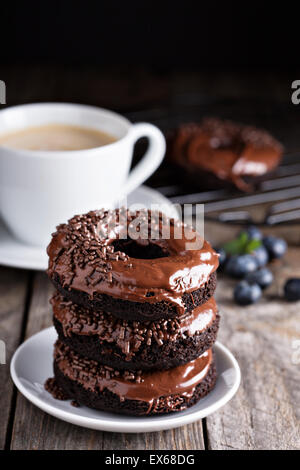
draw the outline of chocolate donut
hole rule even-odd
[[[46,380],[45,387],[56,399],[74,399],[74,405],[83,404],[95,409],[133,415],[159,414],[183,410],[193,405],[213,388],[216,380],[216,370],[213,359],[212,347],[216,339],[219,323],[219,314],[213,295],[216,284],[216,270],[218,266],[218,254],[193,229],[160,214],[147,211],[131,213],[124,209],[112,211],[93,211],[81,216],[75,216],[66,223],[58,226],[48,247],[49,261],[48,275],[58,290],[51,299],[53,310],[53,322],[59,336],[54,349],[54,378]]]
[[[54,368],[56,384],[56,397],[63,399],[69,398],[95,409],[131,415],[147,415],[160,414],[183,410],[193,405],[213,388],[216,380],[216,373],[212,350],[208,350],[195,360],[183,365],[167,370],[149,372],[135,371],[120,371],[93,361],[84,359],[77,355],[68,347],[59,341],[56,342],[54,354]],[[53,382],[46,383],[46,389],[52,392]]]
[[[216,284],[216,270],[218,266],[218,255],[207,241],[201,239],[193,229],[157,213],[153,220],[153,213],[142,211],[135,213],[120,209],[115,211],[92,211],[87,214],[73,217],[68,223],[58,226],[48,247],[49,262],[48,275],[56,287],[68,300],[94,310],[102,310],[123,319],[143,321],[171,318],[189,312],[206,301],[213,295]],[[138,217],[141,223],[141,231],[136,239],[124,237],[134,224]],[[188,249],[188,244],[195,244],[198,249]],[[162,236],[168,227],[170,238]]]
[[[198,123],[184,124],[174,131],[168,140],[168,152],[169,158],[186,169],[191,174],[196,172],[198,180],[206,189],[209,182],[213,187],[220,186],[220,181],[231,184],[243,191],[250,191],[254,189],[255,185],[276,168],[280,162],[283,150],[282,145],[266,131],[250,126],[245,126],[229,121],[210,118]]]
[[[60,340],[74,350],[77,354],[120,370],[127,369],[137,370],[168,369],[192,361],[212,346],[216,339],[219,323],[218,309],[215,301],[212,297],[207,303],[196,308],[191,312],[175,319],[141,322],[118,319],[114,316],[105,312],[93,311],[64,300],[61,295],[55,294],[51,300],[53,311],[53,322]]]

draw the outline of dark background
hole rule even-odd
[[[298,30],[299,16],[295,6],[297,2],[229,1],[166,1],[86,1],[61,1],[24,2],[8,1],[1,3],[1,26],[0,30],[2,62],[13,63],[45,62],[66,64],[119,65],[127,67],[140,65],[154,67],[162,71],[167,71],[174,67],[182,69],[186,67],[200,69],[204,67],[264,67],[293,67],[299,65],[298,40]]]
[[[291,104],[291,82],[299,78],[299,14],[294,2],[209,1],[139,1],[96,2],[43,1],[37,2],[13,1],[1,3],[0,20],[0,79],[5,81],[7,89],[7,105],[41,101],[62,101],[86,103],[110,108],[125,114],[134,121],[146,120],[155,123],[165,131],[184,121],[199,120],[204,116],[210,115],[233,119],[267,128],[283,142],[288,150],[300,149],[298,134],[298,117],[300,108]]]

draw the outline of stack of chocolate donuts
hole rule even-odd
[[[100,210],[73,217],[68,223],[58,226],[48,248],[49,262],[48,275],[57,289],[51,300],[53,311],[53,322],[59,336],[54,348],[54,378],[48,380],[44,387],[58,399],[72,399],[74,405],[81,404],[96,409],[133,415],[156,414],[182,410],[193,405],[213,388],[216,380],[216,372],[212,349],[219,327],[219,315],[213,295],[216,285],[216,270],[218,266],[218,256],[208,242],[204,240],[192,229],[159,213],[144,211],[131,213],[123,208],[113,211]]]

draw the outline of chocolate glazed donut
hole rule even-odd
[[[56,293],[51,300],[53,311],[53,322],[58,334],[60,341],[68,346],[80,356],[97,361],[102,364],[121,370],[138,370],[169,369],[193,360],[212,347],[216,339],[219,323],[218,308],[213,297],[204,304],[195,308],[192,312],[175,319],[142,322],[119,319],[112,315],[105,312],[95,311],[81,307],[69,301],[65,301],[61,295]]]
[[[249,191],[253,190],[257,182],[262,181],[264,176],[273,172],[280,162],[283,151],[282,145],[266,131],[251,126],[247,126],[224,120],[212,118],[203,120],[200,124],[192,123],[182,125],[169,136],[168,150],[169,158],[186,169],[192,176],[196,171],[197,178],[202,177],[205,189],[208,180],[213,188],[220,186],[220,182],[232,184],[242,191]]]
[[[95,409],[133,415],[146,415],[161,414],[183,410],[193,405],[213,388],[216,380],[216,370],[212,350],[208,350],[196,359],[186,364],[172,369],[148,372],[136,371],[119,371],[82,358],[69,348],[58,340],[55,345],[54,356],[54,371],[57,384],[60,389],[61,399],[73,398],[80,403]],[[45,383],[46,389],[52,393],[53,387],[52,378]]]
[[[49,263],[48,274],[53,283],[65,298],[80,305],[96,310],[100,309],[124,319],[143,321],[174,317],[192,310],[206,301],[213,295],[216,284],[216,270],[218,266],[218,256],[207,241],[201,239],[193,229],[159,214],[153,224],[153,213],[142,211],[135,213],[120,209],[115,211],[93,211],[81,216],[74,216],[67,224],[59,225],[48,247]],[[147,233],[143,232],[137,239],[122,238],[137,218],[145,224]],[[170,239],[163,238],[164,229],[169,226]],[[187,249],[187,244],[194,242],[198,249]],[[153,237],[153,229],[157,236]]]

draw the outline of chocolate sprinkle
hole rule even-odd
[[[68,346],[64,345],[61,341],[57,340],[55,344],[55,361],[59,364],[60,361],[66,361],[73,370],[76,369],[81,377],[89,375],[89,380],[91,380],[91,376],[94,378],[95,384],[98,378],[103,378],[110,380],[116,377],[129,381],[140,383],[142,379],[142,371],[133,371],[127,370],[123,371],[119,371],[108,366],[102,365],[96,361],[90,359],[86,359],[78,355],[72,350]],[[46,390],[53,394],[52,391],[57,385],[53,382],[56,379],[48,379],[45,386]],[[59,398],[59,399],[63,400],[69,397]],[[50,380],[50,385],[46,386]],[[59,389],[58,394],[61,393]]]
[[[166,223],[169,219],[163,214],[159,212],[151,212],[147,210],[142,210],[132,213],[122,208],[112,211],[104,211],[106,210],[92,211],[83,215],[77,215],[70,219],[67,224],[62,224],[57,227],[57,232],[53,233],[52,236],[62,235],[65,246],[71,245],[66,251],[60,250],[56,257],[55,263],[63,253],[66,258],[70,268],[76,265],[83,269],[88,265],[95,266],[93,273],[86,277],[86,284],[94,286],[103,280],[112,282],[113,278],[111,271],[112,267],[110,261],[119,261],[128,262],[129,258],[127,254],[119,250],[115,251],[115,247],[106,243],[114,231],[114,238],[118,240],[122,239],[125,234],[120,229],[120,233],[115,233],[116,224],[123,223],[130,229],[134,220],[138,217],[141,224],[141,230],[136,229],[140,234],[139,245],[148,244],[151,236],[157,239],[161,238],[162,224]],[[72,278],[65,277],[63,284],[64,288],[72,283]],[[180,227],[180,224],[171,219],[171,223]],[[126,266],[131,267],[130,263]]]
[[[56,382],[56,379],[54,378],[48,378],[45,383],[44,386],[45,390],[49,392],[53,397],[54,398],[63,401],[63,400],[67,400],[69,398],[62,389]]]
[[[115,342],[120,349],[126,356],[128,360],[139,350],[143,343],[151,346],[153,338],[160,347],[167,342],[175,342],[179,336],[188,336],[188,329],[182,330],[182,323],[192,314],[186,314],[177,318],[165,320],[151,321],[142,322],[119,319],[108,313],[101,311],[97,311],[77,305],[65,300],[61,294],[55,293],[50,302],[53,304],[54,316],[57,316],[62,325],[65,337],[70,337],[72,333],[79,334],[97,334],[101,343],[106,342],[110,343]]]

